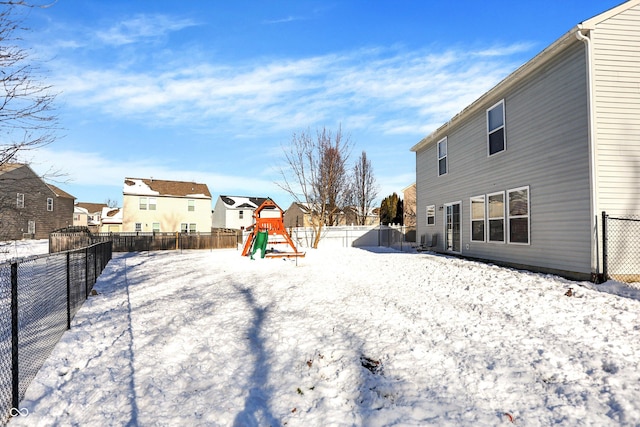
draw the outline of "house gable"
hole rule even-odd
[[[0,164],[0,234],[2,239],[20,239],[24,237],[43,239],[48,237],[50,232],[73,224],[74,203],[75,197],[55,186],[45,183],[28,165],[16,163]]]

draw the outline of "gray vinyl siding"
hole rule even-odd
[[[640,214],[640,23],[640,6],[635,6],[597,25],[596,30],[592,32],[593,50],[594,95],[596,108],[597,172],[598,208],[614,214],[636,213]]]
[[[576,39],[558,57],[505,93],[490,93],[483,108],[436,135],[432,143],[416,152],[418,238],[438,233],[438,250],[444,250],[444,211],[439,209],[444,203],[462,201],[462,255],[565,272],[575,272],[588,275],[591,270],[590,203],[587,89],[585,51],[583,44]],[[502,243],[470,242],[470,197],[505,191],[523,186],[530,186],[530,245],[521,245]],[[505,103],[506,151],[490,157],[487,155],[486,110],[502,99]],[[438,177],[436,141],[448,136],[448,175]],[[426,205],[436,205],[436,227],[426,227]]]

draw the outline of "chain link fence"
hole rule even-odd
[[[18,413],[19,405],[29,385],[65,331],[70,328],[71,321],[89,295],[98,277],[112,257],[112,242],[105,242],[77,250],[37,256],[0,264],[0,425],[6,425],[10,418]]]
[[[609,278],[627,283],[640,282],[640,215],[623,215],[610,216],[603,212],[603,260],[604,270],[603,275],[605,280]]]

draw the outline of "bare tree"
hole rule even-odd
[[[52,86],[43,83],[39,77],[39,70],[26,49],[20,46],[19,33],[26,30],[16,16],[15,5],[28,5],[24,2],[1,2],[4,6],[0,13],[0,165],[16,160],[20,152],[44,146],[54,141],[58,123],[57,116],[53,114],[53,103],[56,95],[52,90]]]
[[[110,208],[117,208],[118,206],[118,201],[114,199],[108,198],[103,202]]]
[[[346,167],[351,143],[348,137],[344,137],[340,127],[334,136],[325,128],[320,131],[316,131],[316,137],[312,138],[309,131],[293,135],[291,145],[284,150],[287,168],[281,169],[282,183],[277,184],[293,197],[296,203],[304,205],[309,210],[314,236],[312,247],[317,248],[323,227],[335,224],[348,196],[348,182],[346,174]]]
[[[33,221],[28,221],[28,211],[40,201],[43,192],[50,192],[42,180],[32,174],[13,173],[23,152],[39,148],[55,141],[58,125],[58,120],[54,113],[53,103],[56,96],[50,85],[43,83],[39,68],[27,49],[22,46],[21,34],[28,30],[23,27],[19,11],[35,7],[45,8],[50,5],[38,5],[23,1],[0,1],[0,238],[13,238],[31,232]],[[62,176],[59,172],[48,171],[49,176]],[[40,211],[47,210],[47,206],[39,206]]]
[[[362,151],[361,155],[356,162],[353,168],[351,187],[351,198],[355,208],[356,221],[358,225],[367,225],[366,220],[373,203],[377,196],[379,189],[376,183],[371,162],[367,157],[366,152]]]

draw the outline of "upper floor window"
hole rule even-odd
[[[446,174],[448,170],[447,153],[447,137],[438,142],[437,146],[438,154],[438,166],[439,176]]]
[[[507,191],[508,211],[509,243],[529,244],[529,187],[523,187]]]
[[[506,148],[505,125],[505,115],[504,100],[502,100],[488,110],[487,111],[487,129],[488,135],[487,139],[488,143],[488,152],[489,156],[504,151]]]
[[[140,197],[139,200],[139,209],[142,210],[147,210],[148,202],[146,197]]]
[[[240,210],[239,213],[239,219],[243,219],[244,215],[244,214],[243,210]]]
[[[191,199],[189,199],[188,202],[188,211],[190,212],[195,211],[195,200]]]
[[[485,242],[485,196],[483,195],[481,196],[473,197],[470,199],[471,207],[471,241]]]
[[[24,193],[17,193],[17,195],[16,204],[17,208],[24,208]]]
[[[426,207],[426,211],[427,225],[435,225],[435,205],[430,205]]]
[[[151,210],[156,210],[156,198],[149,198],[148,205],[148,209]]]
[[[488,194],[488,201],[489,239],[490,242],[504,242],[504,204],[504,192]]]
[[[47,211],[53,211],[53,198],[47,198]]]

